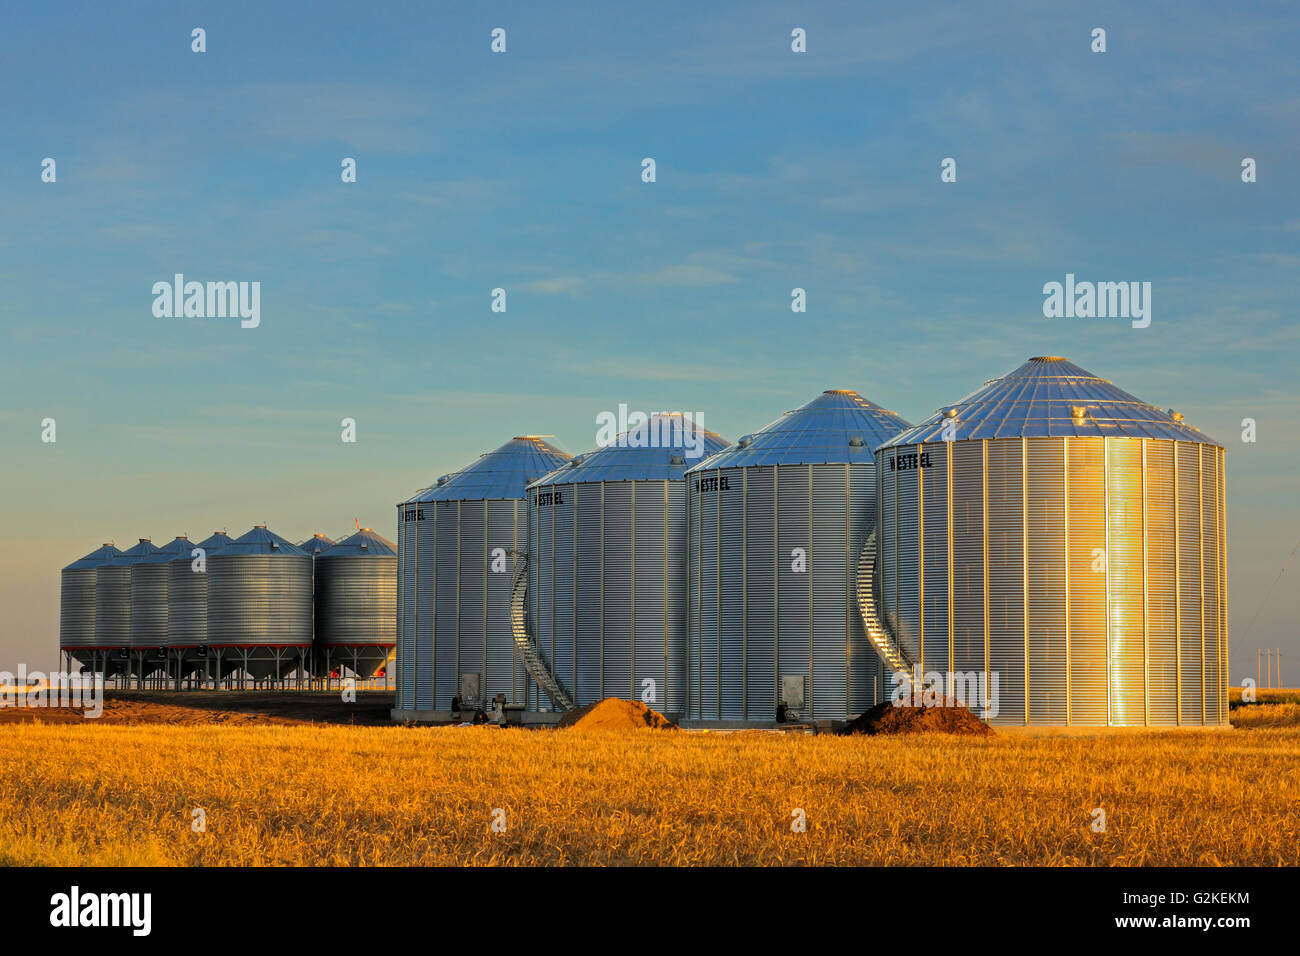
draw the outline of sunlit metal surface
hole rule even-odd
[[[873,449],[909,423],[849,390],[832,389],[687,472],[688,598],[688,717],[706,720],[771,721],[776,716],[783,676],[806,679],[804,717],[842,719],[862,712],[887,694],[886,670],[867,639],[856,597],[857,565],[864,541],[874,526],[875,476]]]
[[[131,638],[128,645],[134,649],[156,649],[168,645],[169,589],[169,563],[179,555],[188,556],[194,544],[184,536],[180,536],[153,552],[140,558],[131,567]]]
[[[537,436],[519,436],[398,505],[398,571],[397,710],[447,710],[458,693],[461,674],[478,674],[486,699],[503,692],[509,701],[535,704],[535,686],[516,655],[510,619],[510,598],[515,559],[508,553],[522,548],[527,537],[526,485],[552,471],[572,457]]]
[[[678,416],[653,416],[648,422],[621,435],[609,445],[574,459],[529,486],[529,582],[527,600],[531,633],[548,664],[579,707],[612,696],[644,701],[666,714],[681,715],[685,705],[685,622],[686,470],[727,446],[724,438],[680,421]],[[647,447],[651,439],[677,442]],[[539,704],[550,709],[544,693]]]
[[[328,674],[333,662],[344,662],[362,677],[368,677],[386,660],[396,638],[397,556],[396,545],[369,529],[364,529],[320,552],[315,563],[315,642],[318,649],[335,649],[329,658],[322,657],[324,674]]]
[[[64,649],[95,647],[96,577],[97,569],[123,553],[112,544],[106,543],[61,570],[60,623],[60,646]]]
[[[1145,422],[1136,437],[1044,436],[1013,402],[1006,420],[985,414],[971,433],[1001,436],[910,442],[895,439],[878,450],[879,609],[923,671],[986,671],[998,675],[999,711],[995,724],[1122,726],[1227,723],[1224,449],[1187,425],[1168,420],[1179,441],[1147,434],[1159,421]],[[1061,360],[1034,360],[1000,381],[1009,395],[1023,394],[1016,377],[1039,381],[1042,369],[1061,363],[1089,382],[1102,381]],[[923,425],[905,435],[927,434]]]
[[[203,570],[197,570],[191,548],[181,555],[172,557],[167,566],[169,579],[168,598],[167,645],[178,648],[196,648],[208,643],[208,582],[207,559],[232,542],[225,531],[218,531],[193,546],[204,550]]]
[[[96,572],[95,646],[105,648],[125,648],[130,644],[132,622],[131,567],[140,559],[159,550],[147,539],[141,538],[137,544],[99,567]]]
[[[312,559],[308,554],[264,526],[257,526],[208,558],[208,635],[211,648],[250,648],[245,657],[227,656],[257,677],[273,676],[298,663],[297,653],[310,647],[312,640]]]

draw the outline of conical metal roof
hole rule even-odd
[[[574,458],[538,480],[532,487],[581,482],[659,480],[681,480],[687,469],[698,464],[729,445],[721,436],[696,424],[687,416],[679,414],[656,414],[640,425],[620,434],[609,444]]]
[[[186,548],[178,555],[172,555],[171,561],[187,561],[191,560],[193,548],[202,548],[207,556],[225,547],[233,541],[225,531],[217,531],[207,538]]]
[[[689,470],[777,464],[815,464],[853,462],[871,463],[875,449],[899,431],[911,427],[904,419],[847,389],[832,389],[740,440],[706,462]]]
[[[306,557],[307,553],[289,541],[268,530],[265,525],[258,525],[222,549],[218,554],[222,557],[244,555],[269,555],[274,554]]]
[[[149,539],[141,538],[136,545],[122,552],[117,556],[106,562],[103,566],[122,567],[139,563],[141,559],[160,550],[153,545]]]
[[[298,547],[310,554],[319,554],[334,546],[335,542],[323,533],[315,533],[312,537],[300,543]]]
[[[1164,410],[1143,401],[1061,357],[1037,356],[1000,379],[993,380],[956,403],[942,407],[936,414],[919,425],[893,437],[887,447],[943,439],[944,422],[954,417],[958,423],[951,437],[959,440],[1028,437],[1107,437],[1146,438],[1189,441],[1220,445],[1199,430],[1183,421],[1180,413]]]
[[[164,564],[182,555],[188,557],[193,546],[187,536],[182,535],[141,559],[136,563],[145,564]]]
[[[111,543],[104,543],[101,547],[68,565],[62,570],[71,570],[92,569],[104,565],[123,553]]]
[[[572,457],[538,436],[517,436],[490,453],[486,453],[460,471],[440,478],[437,483],[419,492],[404,503],[424,502],[444,500],[516,499],[524,497],[527,484],[549,473]]]
[[[364,528],[356,533],[340,541],[319,556],[322,560],[350,556],[397,556],[396,545],[368,528]]]

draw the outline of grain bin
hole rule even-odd
[[[527,505],[525,499],[527,484],[554,470],[571,457],[537,436],[519,436],[398,505],[399,599],[398,604],[397,695],[394,719],[421,719],[450,710],[454,696],[464,704],[486,703],[502,692],[512,702],[536,701],[536,690],[516,652],[511,621],[511,598],[516,556],[526,544]]]
[[[147,538],[140,538],[137,544],[102,564],[96,571],[95,600],[95,646],[108,655],[110,665],[107,674],[130,671],[130,648],[132,624],[131,569],[136,562],[158,550]]]
[[[727,446],[721,437],[698,426],[686,415],[655,415],[602,447],[573,459],[529,486],[529,556],[527,602],[531,637],[575,706],[584,706],[610,696],[642,701],[676,718],[685,708],[685,550],[686,502],[685,471]],[[543,695],[540,705],[549,710],[551,702]]]
[[[297,668],[305,669],[312,642],[312,559],[305,551],[267,529],[266,525],[258,525],[208,558],[208,627],[209,649],[216,656],[218,673],[223,676],[238,669],[257,679],[282,676]]]
[[[91,670],[103,671],[102,653],[96,650],[95,630],[97,569],[123,553],[111,543],[104,543],[101,547],[63,568],[61,574],[60,625],[60,649]]]
[[[187,551],[172,558],[168,563],[168,603],[167,644],[181,660],[183,668],[191,671],[203,667],[208,643],[208,559],[232,541],[226,531],[217,531]],[[195,548],[203,550],[203,560],[200,565],[192,552]]]
[[[137,676],[143,677],[163,668],[167,662],[169,603],[169,563],[179,555],[188,556],[193,546],[187,536],[181,535],[162,547],[138,559],[131,567],[131,637],[129,643],[135,662]]]
[[[873,449],[909,423],[849,389],[827,391],[686,473],[688,513],[688,716],[693,720],[771,723],[781,715],[809,719],[843,719],[857,715],[885,696],[885,674],[866,638],[857,605],[856,557],[874,524],[875,480]]]
[[[300,543],[298,547],[314,557],[333,546],[336,543],[324,533],[317,532],[311,537]]]
[[[369,678],[387,661],[396,644],[397,547],[367,527],[321,552],[315,564],[315,647],[318,676],[325,676],[345,665],[358,678]]]
[[[993,724],[1113,726],[1227,725],[1224,448],[1173,413],[1158,409],[1060,357],[1037,357],[892,439],[877,451],[879,516],[873,586],[884,643],[897,649],[917,671],[937,674],[943,686],[984,693],[995,706],[985,715]]]

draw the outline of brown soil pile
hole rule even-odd
[[[891,701],[877,705],[846,725],[839,733],[843,734],[887,734],[938,733],[977,736],[993,735],[992,729],[962,705],[950,699],[942,706],[921,707],[909,706],[895,706]]]
[[[292,725],[317,723],[382,726],[390,724],[391,695],[359,692],[357,703],[344,703],[339,692],[251,692],[229,691],[188,692],[144,691],[136,692],[106,691],[101,717],[86,719],[81,709],[53,708],[0,708],[0,725],[20,723],[99,724],[198,724],[249,725]]]
[[[557,725],[563,728],[609,730],[678,730],[678,726],[658,712],[640,702],[611,697],[562,715]]]

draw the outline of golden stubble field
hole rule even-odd
[[[1294,865],[1300,862],[1300,703],[1233,710],[1240,726],[1230,731],[1100,734],[1095,736],[879,737],[323,726],[20,724],[0,727],[0,863],[67,865],[797,864]],[[1097,807],[1105,810],[1105,833],[1091,829]],[[206,832],[194,832],[194,809],[202,809]],[[807,829],[793,830],[800,809]]]

